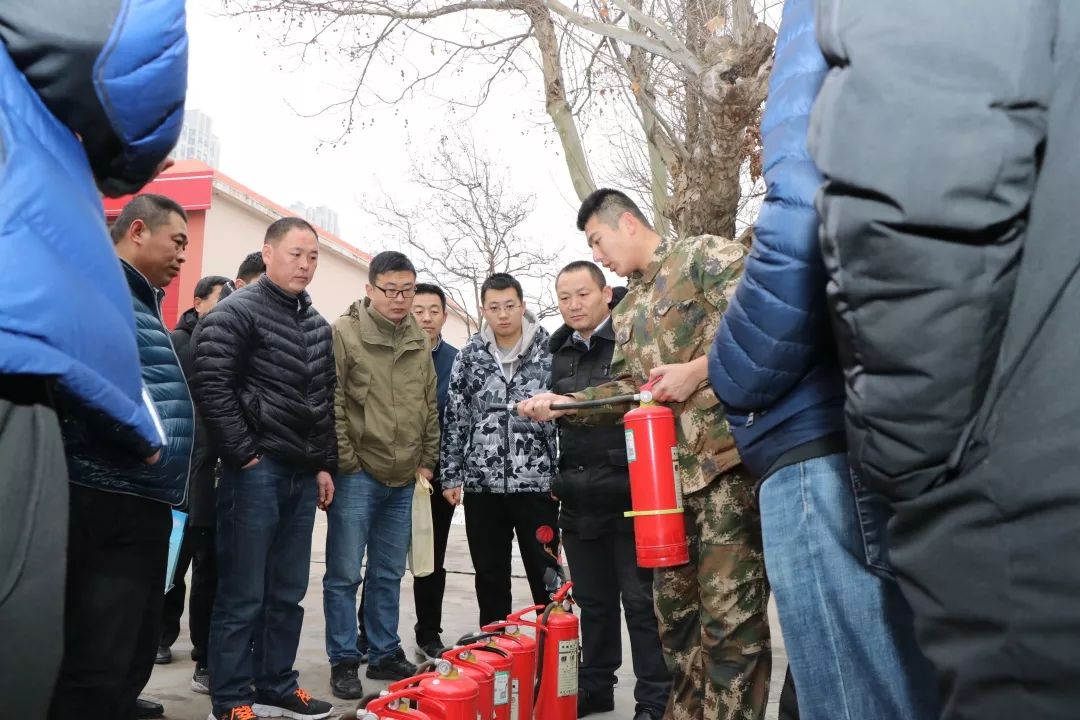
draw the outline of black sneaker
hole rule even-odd
[[[613,693],[600,694],[579,688],[578,694],[577,707],[577,718],[583,718],[594,713],[610,712],[614,710],[614,706]]]
[[[315,699],[305,689],[299,688],[289,694],[276,698],[269,698],[263,695],[258,697],[256,703],[252,706],[256,717],[288,718],[295,720],[320,720],[329,716],[333,710],[333,706],[329,703]]]
[[[135,717],[139,720],[147,720],[164,717],[164,708],[162,704],[140,696],[136,699],[135,708]]]
[[[418,638],[416,646],[416,657],[419,662],[435,661],[440,659],[442,654],[446,649],[443,645],[439,636],[435,636],[434,638],[426,642],[421,642]]]
[[[210,680],[209,673],[207,667],[197,665],[192,676],[191,688],[194,692],[205,695],[210,695],[210,690],[209,686]]]
[[[634,720],[660,720],[663,716],[663,709],[650,708],[650,707],[638,704],[635,711]]]
[[[257,716],[250,705],[244,705],[231,708],[219,714],[212,713],[208,716],[208,720],[255,720]]]
[[[342,699],[360,699],[364,694],[362,684],[358,676],[359,663],[355,661],[345,661],[331,665],[331,676],[330,683],[333,696]]]
[[[383,658],[377,662],[370,662],[366,673],[368,678],[393,681],[400,680],[414,676],[417,672],[417,667],[407,660],[403,651],[400,647],[390,655]]]
[[[172,656],[171,649],[167,646],[159,646],[154,660],[155,664],[170,664],[172,661]]]

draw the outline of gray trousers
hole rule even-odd
[[[1074,720],[1080,711],[1080,366],[1080,234],[1077,219],[1080,173],[1080,4],[1074,0],[910,0],[904,3],[817,0],[818,38],[832,66],[813,111],[810,148],[827,181],[819,197],[829,297],[847,380],[846,414],[852,463],[869,485],[890,499],[895,513],[889,528],[890,557],[914,616],[916,635],[939,678],[943,720]]]
[[[0,697],[4,706],[0,716],[16,718],[45,718],[61,659],[63,645],[65,557],[68,523],[68,481],[57,415],[50,402],[47,379],[0,375]]]

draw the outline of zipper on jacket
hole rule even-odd
[[[509,494],[509,477],[512,469],[510,433],[510,425],[512,417],[512,412],[505,412],[504,438],[505,442],[504,463],[504,494]],[[503,379],[506,385],[505,396],[508,405],[510,400],[512,386],[510,381]],[[501,366],[498,369],[501,375]]]

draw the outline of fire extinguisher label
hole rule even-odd
[[[514,678],[511,682],[511,710],[510,714],[511,720],[524,720],[519,718],[519,699],[520,685],[518,679]]]
[[[636,461],[636,449],[633,431],[628,429],[629,430],[625,430],[625,440],[627,456],[627,460],[632,463]]]
[[[559,657],[558,668],[558,680],[557,697],[564,697],[576,695],[578,691],[578,660],[579,644],[577,639],[560,641],[558,648]]]
[[[494,679],[494,704],[498,706],[509,704],[510,700],[510,671],[496,671]]]
[[[679,468],[679,463],[678,450],[677,446],[673,446],[671,450],[673,470],[675,500],[677,508],[683,509],[683,496]]]

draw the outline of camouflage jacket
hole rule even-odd
[[[587,400],[632,393],[648,381],[650,369],[660,365],[690,362],[706,354],[742,271],[745,251],[741,244],[709,235],[662,242],[648,268],[630,276],[627,295],[611,314],[617,340],[611,367],[612,382],[572,394],[575,399]],[[683,492],[687,494],[703,489],[723,472],[741,463],[718,399],[706,380],[685,403],[669,404],[675,413],[679,456],[679,471]],[[584,422],[596,421],[598,413],[577,415]]]

